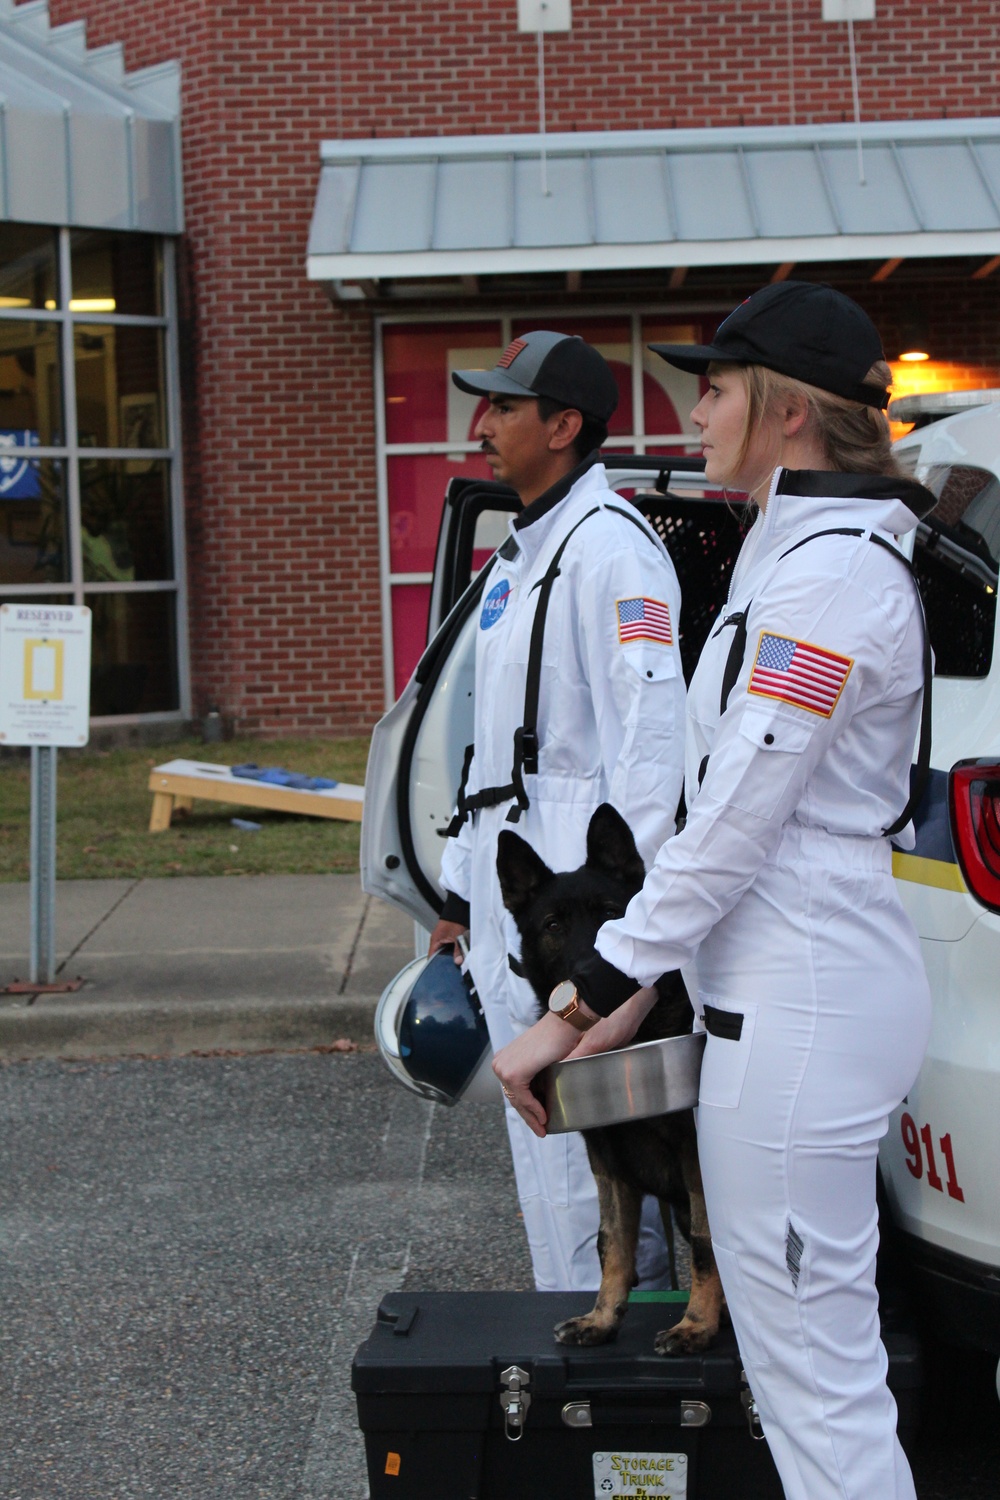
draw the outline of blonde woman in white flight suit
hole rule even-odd
[[[875,1175],[878,1140],[919,1069],[929,1030],[929,993],[916,937],[894,889],[888,831],[905,808],[923,686],[923,627],[915,586],[906,566],[869,538],[894,546],[935,503],[928,491],[895,473],[883,415],[888,377],[877,333],[861,309],[831,288],[785,282],[756,293],[722,324],[711,347],[659,346],[668,361],[708,374],[709,388],[692,415],[702,435],[709,479],[755,493],[760,509],[735,566],[728,605],[703,652],[689,696],[686,774],[690,812],[685,830],[665,845],[625,917],[600,929],[597,956],[572,977],[589,1030],[583,1038],[553,1013],[495,1061],[503,1086],[533,1128],[544,1131],[544,1113],[524,1086],[553,1057],[623,1045],[648,1008],[657,976],[695,959],[700,1023],[708,1032],[700,1091],[699,1148],[715,1252],[747,1373],[788,1500],[912,1500],[914,1490],[886,1383],[874,1278],[877,1233]],[[737,612],[746,610],[746,651],[723,712],[721,701]],[[813,533],[860,528],[861,536]],[[897,842],[913,847],[909,823]]]
[[[515,730],[523,723],[529,646],[542,578],[566,538],[546,616],[538,710],[539,769],[524,778],[530,804],[513,826],[553,869],[576,868],[586,857],[586,830],[595,807],[610,800],[629,821],[648,861],[674,829],[683,776],[685,688],[677,641],[681,594],[669,555],[653,531],[609,486],[595,450],[618,400],[614,375],[599,353],[579,338],[539,329],[513,341],[493,371],[458,371],[453,377],[460,388],[490,396],[490,405],[475,429],[495,476],[517,490],[526,507],[514,521],[485,584],[476,641],[474,747],[466,788],[470,798],[490,787],[509,789],[496,805],[479,807],[445,845],[441,879],[447,897],[443,917],[431,938],[431,951],[471,923],[469,963],[496,1051],[537,1020],[539,1004],[528,982],[510,970],[509,956],[520,957],[518,933],[502,902],[496,868],[497,837],[516,803],[510,785]],[[509,1108],[507,1118],[520,1203],[538,1290],[592,1289],[599,1285],[597,1189],[580,1135],[537,1140]],[[656,1203],[646,1200],[638,1266],[645,1285],[663,1285],[668,1272],[667,1251]],[[567,443],[567,421],[576,435]]]

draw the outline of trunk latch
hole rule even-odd
[[[526,1388],[530,1381],[530,1373],[513,1364],[502,1372],[500,1377],[501,1383],[506,1389],[500,1394],[500,1403],[505,1415],[505,1434],[509,1441],[519,1441],[522,1436],[528,1409],[531,1403],[531,1396]]]

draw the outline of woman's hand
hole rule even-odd
[[[505,1096],[532,1131],[541,1138],[545,1138],[547,1117],[546,1110],[530,1088],[536,1076],[552,1063],[561,1060],[571,1052],[579,1037],[578,1031],[568,1022],[549,1012],[539,1021],[507,1045],[493,1059],[493,1069],[499,1079]]]
[[[657,991],[650,986],[638,991],[608,1016],[601,1019],[579,1038],[576,1046],[569,1056],[574,1059],[614,1050],[628,1045],[632,1040],[639,1026],[657,1000]]]

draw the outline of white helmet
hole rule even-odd
[[[493,1056],[483,1011],[470,977],[455,964],[451,948],[408,963],[385,988],[375,1014],[375,1037],[383,1059],[398,1081],[421,1096],[450,1106],[464,1100],[487,1102],[500,1098],[500,1088],[491,1066]]]

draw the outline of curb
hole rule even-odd
[[[342,1037],[363,1045],[373,1041],[373,1019],[378,996],[361,996],[348,999],[176,1001],[169,1004],[142,1002],[126,1005],[68,999],[0,1009],[0,1063],[38,1058],[113,1058],[139,1055],[182,1056],[205,1051],[233,1051],[300,1050],[329,1045]]]

